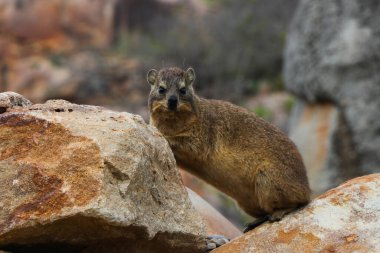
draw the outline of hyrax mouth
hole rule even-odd
[[[191,105],[191,104],[178,101],[176,105],[169,105],[169,102],[164,100],[165,101],[157,101],[153,103],[151,109],[151,113],[162,113],[169,114],[188,113],[194,113],[194,111]]]

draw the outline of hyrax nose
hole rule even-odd
[[[171,110],[176,110],[178,102],[178,100],[176,96],[174,95],[173,95],[169,97],[168,102],[168,108]]]

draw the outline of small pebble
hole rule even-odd
[[[208,243],[207,246],[207,250],[211,250],[216,248],[216,244],[214,243]]]

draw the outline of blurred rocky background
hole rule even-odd
[[[310,1],[301,1],[291,25],[286,46],[284,73],[286,88],[298,97],[292,120],[291,135],[300,148],[308,168],[312,187],[316,193],[322,192],[350,178],[361,175],[380,171],[380,122],[379,118],[380,96],[380,2],[367,0],[361,1]]]
[[[60,98],[81,104],[101,105],[112,109],[139,114],[147,121],[148,115],[146,103],[150,87],[145,80],[146,70],[176,65],[184,68],[191,66],[195,68],[197,76],[195,87],[200,95],[209,98],[224,99],[245,107],[278,126],[289,134],[299,147],[305,161],[311,185],[316,195],[352,177],[380,171],[380,122],[378,118],[380,105],[380,2],[367,0],[330,1],[292,0],[284,1],[276,0],[29,0],[0,0],[0,91],[14,91],[22,94],[35,103],[43,102],[49,99]],[[220,210],[223,214],[240,227],[252,219],[239,211],[232,200],[183,171],[183,179],[186,184]]]

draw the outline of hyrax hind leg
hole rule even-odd
[[[255,182],[255,201],[261,211],[265,214],[246,226],[244,233],[260,225],[266,221],[272,222],[281,220],[285,215],[308,203],[310,192],[306,177],[301,177],[292,171],[288,171],[284,168],[275,170],[270,168],[260,170],[257,174]],[[255,210],[245,210],[254,216]]]

